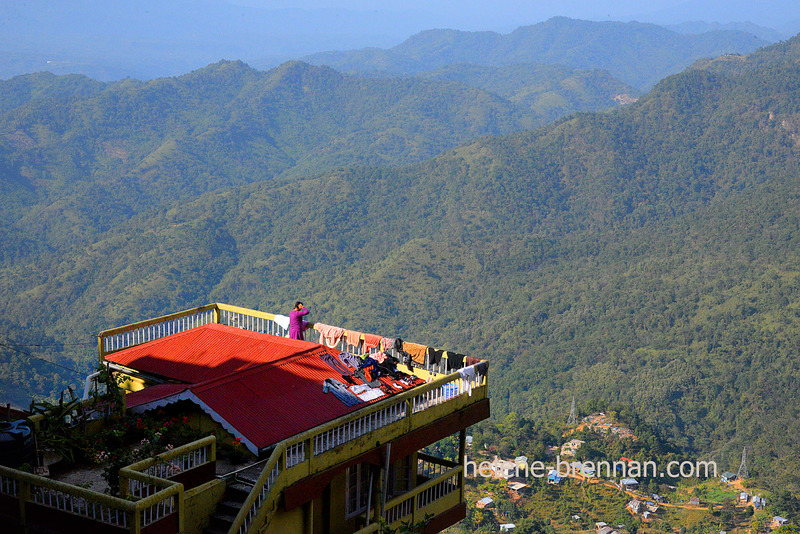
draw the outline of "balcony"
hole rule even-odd
[[[0,466],[0,513],[5,521],[7,532],[27,532],[34,529],[71,532],[134,533],[183,532],[187,523],[185,511],[198,498],[203,498],[207,488],[201,485],[193,486],[165,476],[166,472],[179,472],[185,482],[215,462],[215,437],[208,437],[147,460],[124,468],[120,471],[121,487],[126,498],[120,498],[13,469]]]
[[[369,516],[374,517],[382,517],[393,529],[403,523],[416,524],[427,517],[436,517],[458,508],[464,501],[463,465],[420,453],[418,459],[416,487],[411,490],[393,498],[381,506],[383,510],[382,514],[377,510],[371,510]],[[379,531],[379,523],[373,523],[357,531],[357,534],[366,534]],[[362,517],[366,523],[367,513]]]

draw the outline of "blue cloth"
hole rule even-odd
[[[331,392],[333,395],[347,406],[353,406],[362,402],[355,394],[348,390],[345,385],[337,380],[331,379],[324,379],[323,388],[323,392],[326,393]]]

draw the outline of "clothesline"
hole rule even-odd
[[[319,343],[332,348],[336,347],[340,342],[344,342],[346,347],[362,347],[365,353],[375,354],[380,352],[388,353],[396,349],[395,339],[374,334],[366,333],[325,324],[308,322],[305,330],[313,329],[320,333]],[[399,350],[406,353],[417,366],[437,368],[441,372],[453,371],[484,361],[479,358],[470,357],[454,351],[439,349],[416,343],[403,341]],[[273,319],[281,326],[288,330],[288,317],[276,314]]]

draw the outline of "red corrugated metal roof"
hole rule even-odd
[[[338,354],[338,350],[317,344],[268,335],[215,324],[211,324],[110,355],[106,359],[130,368],[173,379],[194,380],[192,384],[161,384],[127,395],[128,407],[146,407],[147,403],[169,402],[183,398],[201,402],[239,434],[260,449],[363,407],[369,403],[347,406],[330,393],[323,393],[323,383],[326,378],[342,379],[341,375],[319,358],[322,353]],[[382,378],[383,383],[391,383],[390,379]]]
[[[314,343],[267,335],[233,327],[213,323],[129,348],[106,356],[106,360],[153,375],[187,383],[199,383],[253,367],[260,364],[277,361],[319,347]]]

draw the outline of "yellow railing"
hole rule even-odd
[[[384,509],[384,517],[390,525],[405,520],[410,520],[412,524],[417,523],[425,513],[429,509],[439,500],[459,491],[461,482],[460,478],[464,467],[460,465],[450,469],[434,479],[429,480],[419,485],[414,489],[387,502]]]
[[[440,505],[442,499],[450,497],[450,501],[460,502],[461,498],[460,490],[463,483],[463,466],[459,465],[449,469],[438,476],[421,484],[409,491],[397,496],[386,502],[383,512],[383,518],[390,527],[396,527],[402,522],[416,524],[421,521],[428,512],[439,511],[444,511]],[[380,523],[374,522],[357,531],[356,534],[367,534],[380,531]],[[373,510],[368,510],[366,514],[372,514]],[[457,502],[447,502],[452,506]]]
[[[101,363],[104,356],[111,353],[211,323],[217,323],[278,336],[287,336],[289,331],[275,321],[275,314],[218,303],[214,303],[162,316],[103,331],[98,334],[98,351]],[[365,337],[363,333],[358,339],[350,340],[344,334],[337,347],[346,352],[351,345],[358,347]],[[307,338],[318,333],[306,332]],[[394,352],[394,348],[386,348],[385,352]],[[313,328],[315,323],[309,323],[309,328]]]
[[[184,516],[183,511],[184,489],[183,484],[148,474],[147,470],[164,463],[178,462],[186,466],[196,467],[215,458],[215,436],[210,436],[158,456],[124,467],[120,471],[120,485],[126,495],[132,495],[131,484],[146,490],[139,492],[142,497],[134,501],[108,495],[6,467],[0,466],[0,493],[20,500],[20,520],[26,525],[26,502],[33,503],[52,508],[135,533],[140,533],[142,528],[176,513],[181,532],[183,530]],[[198,463],[197,450],[206,450],[203,463]]]
[[[143,343],[178,333],[213,322],[219,322],[219,308],[216,304],[212,304],[151,319],[104,331],[98,334],[98,351],[101,363],[104,355]]]
[[[124,482],[127,474],[133,472],[146,474],[157,478],[164,479],[179,473],[184,472],[216,460],[216,437],[211,435],[165,452],[150,458],[145,459],[120,469],[120,487],[127,487]],[[133,488],[129,488],[131,494],[137,495]]]
[[[385,443],[487,397],[487,376],[479,377],[468,387],[458,373],[454,373],[389,398],[290,438],[277,445],[229,530],[229,534],[246,534],[252,525],[260,525],[268,514],[274,511],[281,491],[302,479],[327,469],[352,457],[355,450],[366,450],[374,448],[376,442]],[[460,471],[460,466],[447,472],[448,476]],[[425,483],[420,491],[432,486]]]

